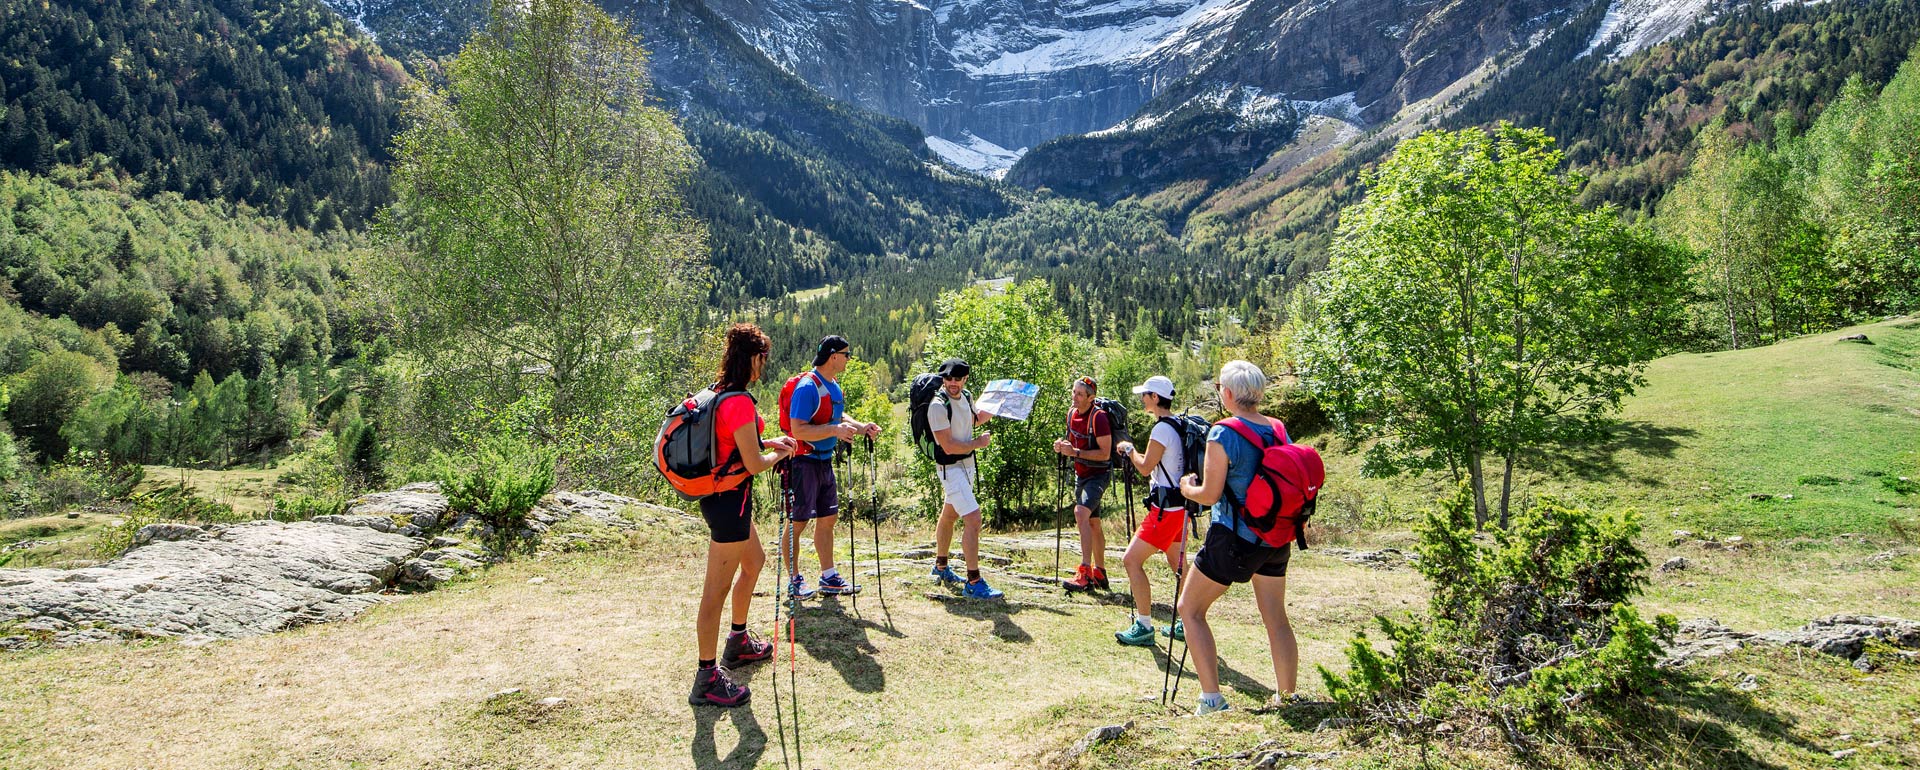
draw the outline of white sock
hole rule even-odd
[[[828,568],[823,571],[820,578],[824,581],[829,580],[839,575],[839,574],[836,568]]]
[[[1135,620],[1136,624],[1147,627],[1151,627],[1152,623],[1151,617],[1148,615],[1143,615],[1135,614]]]
[[[1200,700],[1212,705],[1219,705],[1225,702],[1224,696],[1217,692],[1207,693],[1202,692]]]

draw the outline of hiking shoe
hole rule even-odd
[[[1162,627],[1161,633],[1171,639],[1178,641],[1185,642],[1184,629],[1183,622],[1177,619],[1170,627]]]
[[[805,579],[803,575],[796,574],[791,578],[789,586],[789,596],[795,600],[810,598],[816,593],[814,589],[807,587]]]
[[[1121,644],[1126,646],[1147,647],[1155,645],[1155,635],[1152,627],[1135,620],[1127,629],[1115,633],[1116,640]]]
[[[1095,568],[1090,571],[1089,587],[1105,591],[1111,591],[1107,574],[1104,569]]]
[[[730,678],[726,667],[717,665],[711,668],[697,670],[693,689],[689,697],[689,705],[698,706],[708,705],[730,708],[746,705],[750,700],[750,691],[746,686],[735,682]]]
[[[1092,571],[1090,566],[1083,564],[1077,567],[1074,579],[1062,581],[1062,586],[1067,592],[1084,591],[1090,591],[1093,582]]]
[[[837,574],[821,578],[818,585],[818,592],[823,595],[850,595],[858,593],[860,589],[856,586],[851,585],[840,575]]]
[[[955,584],[963,584],[965,581],[948,567],[936,566],[931,572],[931,577],[935,578],[939,583],[946,584],[950,583]]]
[[[1230,706],[1224,698],[1222,698],[1216,702],[1211,702],[1203,696],[1195,707],[1194,715],[1203,715],[1231,710]]]
[[[737,634],[731,633],[727,636],[720,664],[728,668],[734,668],[741,664],[765,660],[773,655],[774,645],[759,638],[750,631],[743,631]]]
[[[969,598],[986,600],[1003,598],[1004,592],[992,588],[982,579],[977,579],[966,582],[963,593]]]

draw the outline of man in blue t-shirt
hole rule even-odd
[[[838,505],[837,483],[831,461],[840,441],[863,435],[878,436],[879,426],[845,417],[844,397],[837,381],[850,360],[849,343],[837,334],[822,339],[816,350],[812,370],[801,376],[792,392],[786,415],[793,437],[801,441],[801,452],[790,461],[789,481],[792,498],[791,524],[781,539],[780,548],[783,562],[792,566],[789,595],[803,599],[815,593],[798,569],[796,553],[799,535],[810,521],[818,521],[813,540],[822,570],[818,591],[828,595],[843,595],[857,592],[838,572],[834,564],[833,544]]]

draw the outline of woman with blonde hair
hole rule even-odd
[[[1210,528],[1187,574],[1178,609],[1202,691],[1195,714],[1212,713],[1229,709],[1219,687],[1217,648],[1206,616],[1211,606],[1234,583],[1250,582],[1268,637],[1279,699],[1291,697],[1297,685],[1298,646],[1285,610],[1286,573],[1292,544],[1270,547],[1236,514],[1236,501],[1244,501],[1265,448],[1255,444],[1235,428],[1243,428],[1262,441],[1275,444],[1289,441],[1284,425],[1257,412],[1268,381],[1257,365],[1238,359],[1224,365],[1217,382],[1223,405],[1232,416],[1209,429],[1202,485],[1193,473],[1182,478],[1181,491],[1188,500],[1213,507]]]

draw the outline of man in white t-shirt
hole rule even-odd
[[[1186,504],[1177,483],[1185,472],[1181,436],[1171,411],[1175,391],[1170,378],[1156,375],[1131,390],[1141,398],[1142,409],[1153,417],[1154,423],[1146,447],[1137,451],[1130,442],[1122,442],[1116,451],[1141,474],[1149,476],[1150,482],[1146,502],[1146,514],[1122,559],[1135,608],[1135,617],[1127,628],[1114,634],[1123,645],[1148,647],[1155,646],[1154,631],[1151,621],[1151,588],[1144,566],[1153,553],[1162,552],[1177,576],[1184,568],[1184,541],[1187,531]],[[1174,638],[1183,638],[1183,631],[1176,616],[1172,626],[1164,631]]]
[[[927,423],[942,452],[962,458],[950,464],[936,466],[943,493],[943,504],[936,528],[936,556],[932,576],[943,582],[962,583],[962,579],[947,566],[955,521],[964,521],[962,544],[967,573],[963,591],[971,598],[992,599],[1001,597],[1004,593],[990,587],[981,576],[978,564],[978,549],[982,525],[980,507],[973,491],[978,472],[972,453],[989,445],[992,433],[983,431],[977,438],[972,430],[992,417],[989,413],[975,411],[965,387],[971,370],[966,362],[958,358],[945,360],[938,369],[944,386],[927,408]]]

